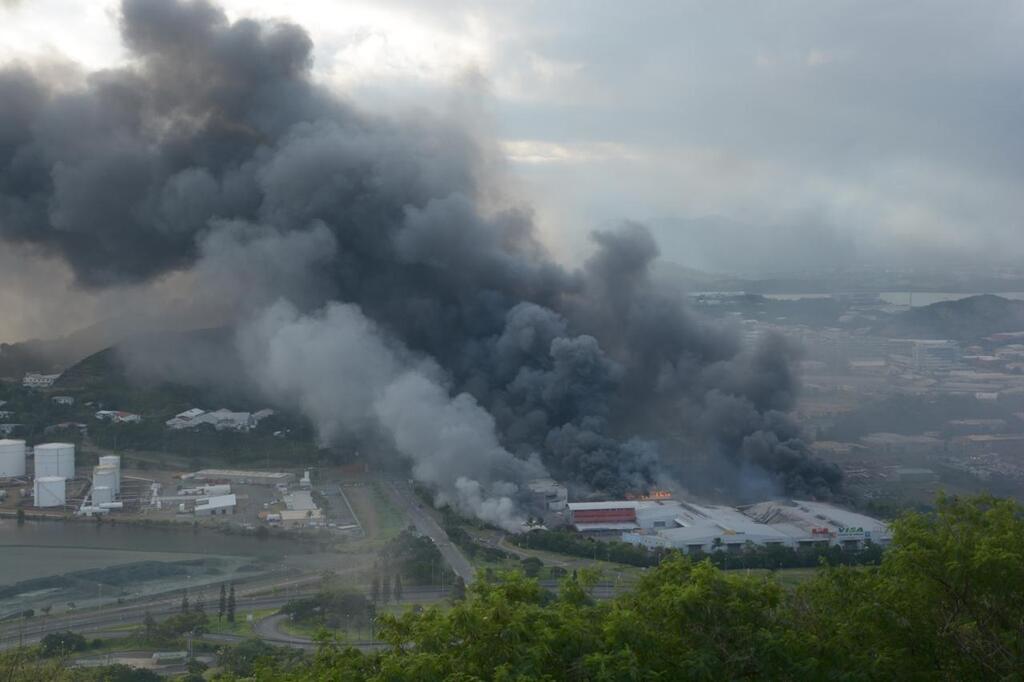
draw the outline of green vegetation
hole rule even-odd
[[[675,553],[642,577],[634,591],[609,602],[596,602],[587,595],[593,576],[565,580],[559,595],[551,602],[536,582],[514,573],[501,582],[478,581],[467,598],[444,613],[436,610],[381,617],[381,637],[391,646],[387,652],[368,656],[337,646],[324,646],[314,659],[290,670],[269,666],[258,679],[297,681],[331,679],[419,680],[632,679],[713,680],[730,679],[957,680],[1018,679],[1024,660],[1024,513],[1016,503],[988,498],[961,501],[939,499],[937,515],[909,515],[896,523],[894,543],[878,567],[823,567],[814,578],[790,592],[769,577],[722,572],[708,561],[694,563]]]
[[[280,612],[289,616],[292,622],[302,625],[334,629],[358,627],[368,627],[375,615],[374,604],[364,596],[350,590],[336,589],[321,589],[316,595],[306,598],[291,600],[282,607]]]
[[[878,566],[824,566],[795,589],[785,589],[769,572],[725,572],[707,560],[696,563],[674,552],[643,574],[632,591],[609,601],[597,601],[590,595],[598,577],[588,569],[564,580],[557,596],[517,571],[496,581],[479,580],[447,610],[431,609],[377,617],[377,634],[389,646],[379,653],[365,654],[325,637],[315,657],[284,660],[255,653],[251,666],[221,673],[217,679],[304,682],[324,680],[762,680],[1020,680],[1024,660],[1024,508],[1012,501],[982,497],[967,499],[938,499],[935,514],[909,514],[894,523],[894,541]],[[79,672],[55,668],[34,649],[5,654],[6,660],[21,655],[11,680],[77,680]]]
[[[89,642],[84,636],[70,631],[51,633],[44,636],[40,643],[39,654],[43,658],[64,657],[77,652],[86,651],[89,647]]]
[[[382,564],[376,568],[374,577],[380,580],[379,587],[386,596],[383,601],[387,601],[391,593],[392,575],[400,575],[407,585],[432,585],[441,583],[443,573],[445,582],[450,582],[453,575],[436,546],[428,537],[418,535],[406,529],[388,543],[380,553]]]
[[[882,552],[880,547],[872,545],[857,551],[841,549],[835,546],[810,549],[796,549],[785,547],[766,547],[750,544],[738,552],[714,552],[710,554],[691,557],[696,563],[706,558],[717,567],[725,569],[753,568],[768,569],[811,567],[817,566],[823,562],[829,565],[853,565],[876,564],[881,560]],[[568,555],[641,567],[657,566],[670,552],[662,550],[650,551],[644,548],[618,541],[604,542],[566,531],[545,531],[539,530],[509,538],[512,543],[522,548],[543,550]]]
[[[230,677],[245,678],[252,676],[256,671],[258,665],[286,668],[295,663],[302,657],[302,653],[294,649],[273,646],[257,639],[249,639],[239,644],[218,650],[218,666],[222,674]]]

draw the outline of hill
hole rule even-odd
[[[34,371],[49,372],[59,372],[136,334],[138,329],[164,330],[167,321],[155,317],[135,315],[123,315],[109,318],[61,337],[50,339],[35,339],[13,343],[0,343],[0,377],[19,379],[27,372]]]
[[[963,341],[975,340],[995,333],[1024,330],[1024,302],[986,294],[953,301],[945,301],[907,311],[896,315],[880,324],[875,330],[881,335],[896,338],[918,338],[951,339]]]
[[[171,409],[182,409],[196,405],[261,405],[245,378],[230,329],[215,328],[175,332],[146,333],[127,337],[116,344],[94,353],[68,367],[54,385],[55,389],[63,390],[84,400],[94,400],[116,408],[145,413],[163,413]]]

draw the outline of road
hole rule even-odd
[[[430,538],[456,574],[468,585],[475,579],[476,570],[457,546],[452,543],[444,530],[433,518],[430,514],[423,510],[419,501],[406,483],[397,483],[393,481],[383,482],[383,487],[397,506],[404,511],[419,532]]]
[[[46,634],[70,630],[80,634],[107,639],[117,639],[131,634],[123,626],[141,624],[147,612],[159,621],[180,611],[180,597],[176,595],[171,598],[149,601],[145,603],[47,618],[37,617],[31,620],[6,624],[0,630],[0,650],[40,641]],[[268,595],[236,591],[239,611],[249,611],[278,609],[292,599],[315,596],[316,592],[307,582],[293,581],[278,587],[292,588],[284,594]],[[269,627],[264,620],[254,624],[254,633],[260,638],[274,644],[295,645],[301,648],[314,648],[312,641],[279,632],[276,621]],[[448,592],[432,587],[410,586],[404,590],[403,604],[418,603],[424,605],[438,602],[446,598]],[[242,641],[245,637],[228,634],[211,633],[204,636],[206,640],[230,643]],[[373,642],[351,642],[360,648],[373,648],[378,645]]]

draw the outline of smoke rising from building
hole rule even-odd
[[[703,321],[688,311],[680,295],[657,290],[649,274],[659,250],[647,230],[635,223],[594,234],[596,251],[582,269],[572,272],[551,261],[538,241],[529,211],[501,199],[489,144],[452,119],[370,117],[310,81],[312,41],[300,27],[286,23],[235,21],[206,1],[123,0],[120,30],[134,58],[130,66],[87,74],[76,86],[53,85],[24,65],[0,69],[0,239],[33,245],[66,260],[83,288],[152,281],[172,272],[192,272],[198,295],[224,297],[225,323],[234,327],[247,382],[283,406],[301,408],[325,442],[366,431],[384,435],[443,500],[492,523],[514,526],[516,485],[544,469],[587,488],[620,494],[668,477],[695,486],[705,473],[693,468],[694,453],[711,454],[717,484],[741,491],[741,481],[751,477],[790,493],[827,495],[839,485],[838,471],[812,458],[787,414],[795,401],[796,383],[789,369],[791,351],[777,338],[745,350],[734,331]]]

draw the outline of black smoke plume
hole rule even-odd
[[[789,417],[797,387],[789,366],[791,351],[777,338],[745,350],[735,332],[708,323],[688,311],[680,295],[657,290],[648,275],[659,250],[645,228],[632,224],[594,235],[596,251],[582,269],[572,272],[551,261],[538,241],[529,211],[497,200],[492,150],[456,121],[425,116],[385,118],[365,114],[310,80],[312,42],[303,28],[284,22],[229,21],[220,9],[204,1],[123,0],[120,32],[133,57],[129,66],[85,74],[77,84],[53,84],[26,65],[0,69],[0,239],[32,244],[66,260],[83,288],[152,281],[174,271],[196,273],[194,296],[235,299],[238,348],[254,387],[287,406],[298,406],[313,420],[325,442],[358,432],[385,433],[440,496],[483,518],[513,526],[515,484],[546,469],[588,488],[618,494],[670,478],[695,488],[705,475],[693,463],[712,462],[720,481],[735,488],[752,475],[790,493],[827,495],[839,486],[838,471],[812,458]]]

